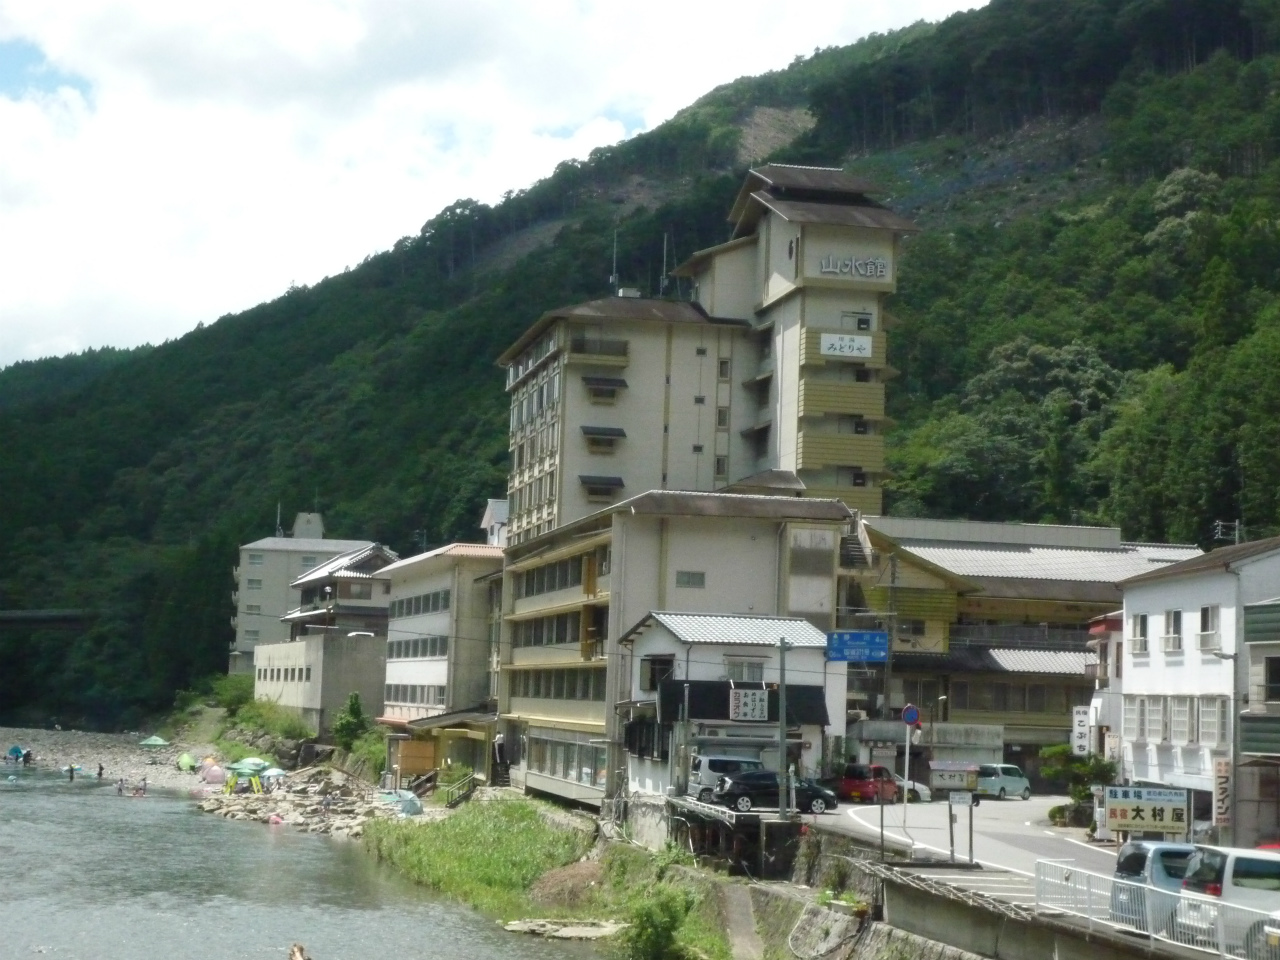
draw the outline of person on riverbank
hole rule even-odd
[[[141,795],[145,797],[147,790],[147,777],[144,776],[141,781]]]
[[[125,785],[125,781],[123,777],[122,777],[117,780],[116,787],[117,791],[117,795],[122,797],[124,795]]]
[[[322,815],[324,819],[328,819],[330,815],[330,811],[332,806],[332,794],[326,793],[323,798],[321,803],[322,811]]]
[[[75,768],[74,764],[68,765],[69,782],[74,782],[75,776]]]
[[[103,763],[98,763],[97,778],[100,782],[104,777],[105,769]]]

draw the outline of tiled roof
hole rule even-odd
[[[423,562],[440,557],[459,557],[496,559],[500,560],[503,556],[502,547],[485,544],[465,543],[452,543],[427,552],[402,559],[379,570],[379,576],[400,571]]]
[[[825,633],[803,619],[759,616],[661,612],[650,613],[625,636],[630,637],[654,621],[660,623],[679,639],[687,643],[776,646],[781,638],[785,638],[789,645],[800,647],[826,647]]]
[[[1201,555],[1197,547],[1180,545],[1124,544],[1115,549],[1098,549],[999,543],[988,544],[902,539],[897,541],[901,546],[925,560],[962,577],[1072,581],[1113,583]]]
[[[1139,572],[1124,582],[1126,586],[1164,578],[1188,575],[1209,571],[1227,570],[1234,564],[1275,551],[1280,550],[1280,536],[1222,547],[1205,554],[1199,554],[1175,564],[1165,566],[1157,570]]]
[[[342,540],[306,538],[278,537],[272,536],[243,545],[240,549],[257,549],[299,552],[312,552],[345,553],[370,545],[372,541],[362,540]]]
[[[1085,650],[1075,651],[1048,651],[1000,648],[967,647],[950,651],[944,654],[894,653],[894,671],[943,671],[977,673],[1022,673],[1029,674],[1083,676],[1086,665],[1098,663],[1097,654]]]
[[[344,574],[343,578],[360,578],[359,572],[346,569],[357,565],[377,553],[395,562],[399,555],[380,544],[373,543],[332,558],[320,564],[296,579],[290,585],[295,587],[336,576],[340,572]],[[381,569],[377,574],[381,577]]]

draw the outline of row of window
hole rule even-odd
[[[949,702],[952,710],[1065,714],[1074,706],[1089,705],[1093,692],[1089,686],[1062,686],[1039,683],[952,681],[950,686]]]
[[[414,705],[441,706],[445,705],[445,686],[439,685],[386,684],[384,692],[384,699],[386,703]]]
[[[510,421],[510,427],[513,432],[555,406],[558,402],[560,391],[560,371],[555,369],[522,387],[513,394]]]
[[[273,682],[311,682],[311,666],[304,667],[258,667],[256,673],[256,679],[260,681]]]
[[[526,766],[529,771],[581,784],[604,788],[607,776],[607,756],[605,748],[584,743],[575,743],[529,736],[527,742]]]
[[[1122,734],[1125,739],[1179,744],[1198,743],[1207,746],[1217,746],[1226,742],[1230,732],[1229,699],[1225,697],[1157,696],[1125,695]]]
[[[512,470],[519,471],[545,456],[552,454],[556,451],[558,435],[558,422],[553,421],[530,434],[528,438],[514,444],[511,449]]]
[[[251,566],[260,566],[264,564],[265,560],[264,554],[251,552],[247,556],[247,564]],[[301,557],[301,568],[305,570],[310,569],[316,566],[319,559],[315,556],[307,556],[305,555]]]
[[[582,668],[555,668],[547,669],[511,671],[511,696],[544,699],[598,701],[605,701],[605,689],[606,671],[602,669]]]
[[[1219,631],[1220,611],[1219,605],[1210,605],[1199,608],[1199,630],[1197,634],[1197,646],[1203,650],[1214,650],[1220,647]],[[1163,648],[1166,652],[1176,653],[1184,651],[1183,614],[1182,609],[1170,609],[1163,612],[1161,623],[1163,631],[1160,635]],[[1149,652],[1151,615],[1143,613],[1130,615],[1130,634],[1133,654],[1144,654]]]
[[[580,555],[523,571],[514,575],[513,584],[517,599],[546,593],[581,585],[583,576],[583,567],[587,560],[587,554]]]
[[[393,619],[450,610],[451,590],[445,589],[412,597],[395,600],[390,603],[389,617]]]
[[[387,660],[412,659],[430,657],[447,657],[449,637],[444,636],[426,636],[418,638],[388,641]]]
[[[556,471],[552,469],[509,491],[511,510],[513,516],[553,500],[556,492]]]
[[[519,647],[545,646],[580,642],[581,614],[577,611],[567,613],[513,622],[511,628],[512,646]]]
[[[507,369],[507,386],[509,387],[524,376],[555,349],[557,344],[556,329],[552,329],[522,353]]]

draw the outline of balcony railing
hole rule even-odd
[[[1085,677],[1096,681],[1097,688],[1102,689],[1108,687],[1110,678],[1107,674],[1107,665],[1099,663],[1091,663],[1085,665]]]
[[[576,355],[586,355],[620,357],[627,357],[629,353],[629,342],[624,340],[575,337],[570,340],[570,353]]]
[[[1218,631],[1209,631],[1207,632],[1198,632],[1197,637],[1199,650],[1208,651],[1219,650],[1221,647],[1221,640]]]
[[[1013,647],[1032,649],[1059,649],[1084,650],[1089,636],[1086,628],[1072,628],[1052,627],[1033,624],[953,624],[950,629],[951,647],[986,646]]]

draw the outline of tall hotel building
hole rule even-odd
[[[703,491],[762,486],[751,478],[776,470],[798,476],[806,495],[839,499],[864,514],[880,514],[884,471],[885,382],[894,372],[887,362],[885,296],[895,290],[899,242],[915,225],[869,198],[870,185],[837,169],[770,165],[751,170],[730,212],[731,240],[697,253],[675,272],[693,282],[692,303],[618,296],[551,311],[534,323],[501,357],[511,401],[510,545],[518,545],[635,494],[656,489]]]

